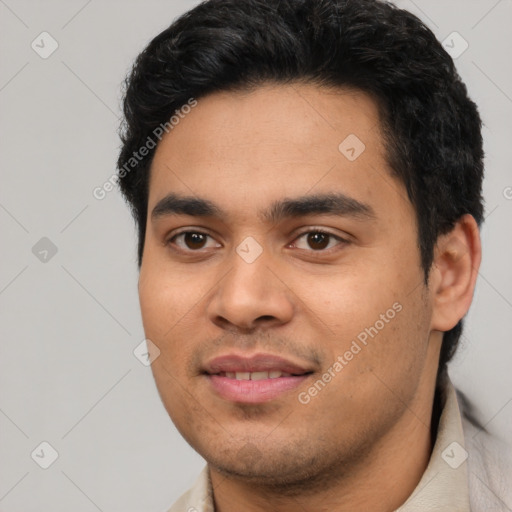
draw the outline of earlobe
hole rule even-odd
[[[432,330],[447,331],[453,328],[469,309],[472,300],[481,259],[481,245],[478,225],[472,215],[466,214],[459,219],[452,230],[438,238],[434,251],[433,268],[431,272],[431,291],[433,303],[432,322],[431,326]]]

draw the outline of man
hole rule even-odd
[[[118,164],[121,189],[132,209],[139,231],[139,293],[144,329],[155,358],[151,366],[163,404],[181,434],[208,463],[196,484],[170,511],[428,511],[509,510],[511,481],[495,447],[483,430],[461,416],[459,402],[445,367],[454,353],[472,298],[481,258],[479,229],[483,216],[481,189],[483,175],[481,121],[449,57],[429,30],[412,14],[376,0],[209,0],[191,10],[153,40],[139,56],[128,79],[124,105],[126,120]]]

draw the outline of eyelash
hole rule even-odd
[[[312,249],[300,249],[298,250],[307,251],[312,253],[323,254],[329,253],[334,249],[340,245],[346,245],[350,243],[349,240],[343,238],[328,231],[319,228],[315,229],[310,228],[306,231],[304,231],[296,235],[292,243],[309,234],[322,234],[335,239],[338,243],[336,246],[325,249],[316,250]],[[213,237],[207,233],[199,230],[186,230],[173,234],[165,243],[166,246],[173,246],[176,238],[182,235],[191,234],[199,234],[213,239]],[[202,249],[195,250],[191,249],[183,249],[179,247],[173,247],[173,250],[184,253],[201,253]]]

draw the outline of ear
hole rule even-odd
[[[430,274],[430,290],[433,307],[431,326],[431,330],[446,331],[452,329],[467,312],[471,304],[481,259],[481,244],[478,226],[473,216],[466,214],[459,219],[454,227],[449,233],[439,236],[434,249],[434,259]]]

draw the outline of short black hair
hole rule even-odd
[[[450,231],[461,216],[470,213],[480,227],[483,219],[482,181],[483,177],[483,154],[480,116],[456,70],[453,61],[428,27],[414,15],[387,2],[376,0],[206,0],[183,15],[152,40],[137,58],[125,82],[123,107],[125,119],[120,131],[122,143],[118,161],[118,177],[121,190],[133,213],[138,229],[138,265],[142,262],[147,215],[149,174],[154,148],[145,159],[134,161],[130,168],[125,165],[154,133],[156,128],[167,123],[174,112],[190,101],[218,91],[250,90],[266,83],[284,84],[298,82],[330,87],[354,88],[373,96],[379,108],[381,128],[386,144],[387,158],[394,175],[404,184],[417,216],[419,249],[426,285],[438,236]],[[444,334],[438,370],[443,373],[457,346],[463,323],[462,318],[455,327]]]

